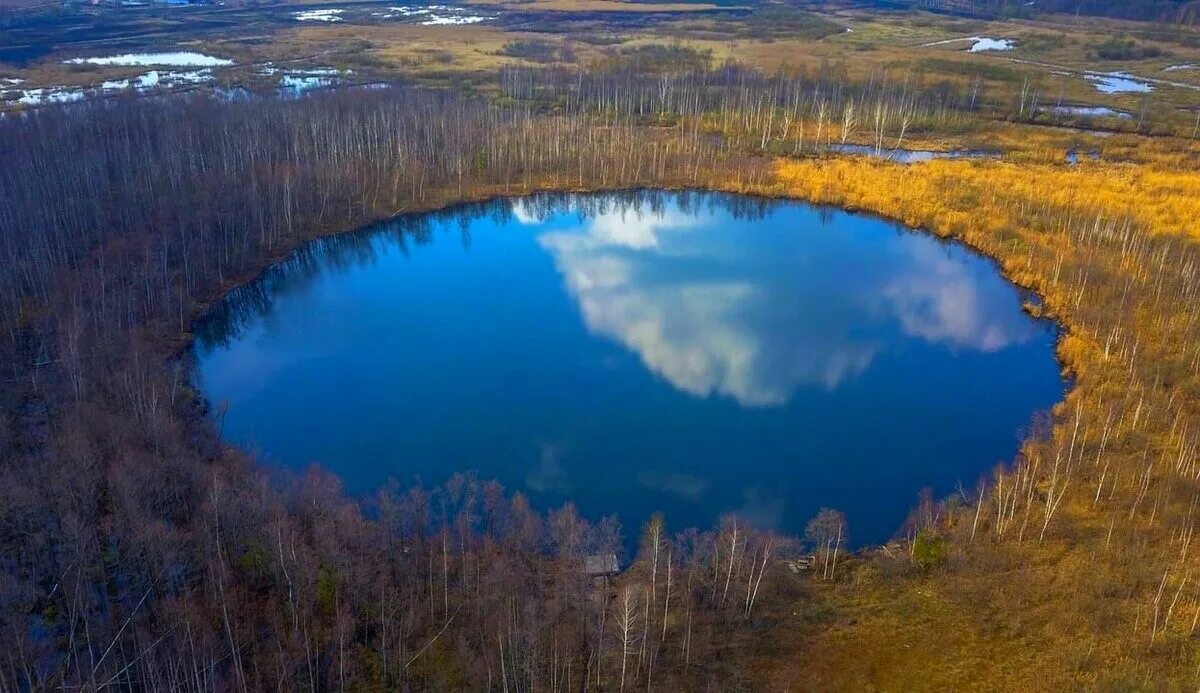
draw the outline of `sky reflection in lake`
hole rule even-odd
[[[629,528],[662,509],[671,525],[711,524],[722,512],[737,512],[760,524],[795,532],[823,505],[845,509],[857,542],[883,541],[899,526],[923,486],[945,495],[1016,451],[1019,429],[1061,395],[1050,327],[1020,312],[1020,296],[988,262],[961,248],[866,217],[741,196],[643,193],[619,196],[545,196],[459,208],[443,214],[410,218],[309,246],[255,283],[235,292],[200,326],[197,350],[201,388],[212,403],[229,403],[223,431],[230,440],[261,450],[271,462],[299,469],[315,461],[342,476],[351,491],[369,493],[389,477],[438,483],[455,471],[471,469],[530,495],[544,509],[573,499],[587,515],[617,512]]]

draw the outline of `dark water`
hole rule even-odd
[[[899,528],[923,487],[945,496],[1013,454],[1032,415],[1059,400],[1063,387],[1053,355],[1054,328],[1021,312],[1021,296],[987,261],[960,247],[868,217],[735,195],[639,193],[616,196],[549,196],[456,208],[312,244],[256,282],[232,294],[198,329],[199,382],[216,411],[226,406],[225,438],[260,451],[270,463],[301,469],[315,462],[340,475],[351,492],[370,493],[389,477],[437,485],[455,471],[472,470],[525,493],[544,510],[572,500],[590,517],[617,512],[631,535],[652,511],[663,510],[670,526],[711,526],[721,513],[735,512],[762,526],[798,533],[822,505],[845,510],[855,543],[883,541]]]
[[[826,146],[829,151],[845,154],[867,156],[907,164],[943,159],[987,159],[1000,158],[999,153],[980,150],[960,150],[942,151],[920,150],[885,147],[877,148],[873,146],[853,144],[835,144]]]

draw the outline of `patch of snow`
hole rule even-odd
[[[331,67],[300,68],[292,69],[277,66],[269,62],[260,66],[257,71],[257,75],[270,76],[282,73],[293,75],[320,76],[338,76],[344,73],[339,69]],[[352,74],[352,71],[347,71],[343,74]]]
[[[62,87],[48,87],[46,88],[38,88],[21,91],[21,95],[17,100],[19,104],[36,106],[47,104],[76,102],[84,99],[85,95],[82,89]]]
[[[4,84],[9,85],[16,86],[24,83],[25,80],[21,78],[0,78],[0,84]]]
[[[983,37],[976,40],[968,52],[975,53],[990,51],[1009,51],[1015,49],[1015,43],[1009,39],[995,39]]]
[[[427,20],[421,22],[421,24],[426,26],[441,25],[462,25],[478,23],[486,20],[486,17],[474,15],[466,15],[462,16],[434,16]]]
[[[208,82],[214,78],[211,69],[206,68],[200,70],[183,72],[167,71],[150,71],[138,76],[132,80],[118,80],[103,83],[100,88],[104,91],[114,91],[132,88],[139,92],[148,91],[158,87],[173,87]]]
[[[1165,72],[1170,72],[1188,70],[1195,70],[1200,69],[1200,65],[1194,64],[1180,64],[1178,65],[1172,65],[1167,67],[1162,70]]]
[[[222,58],[206,55],[201,53],[181,51],[180,52],[147,53],[129,54],[101,57],[74,58],[62,62],[66,64],[89,64],[107,66],[157,66],[180,67],[213,67],[234,65],[234,61]]]
[[[494,19],[494,16],[471,14],[469,8],[447,5],[429,5],[424,7],[402,6],[389,7],[386,12],[374,12],[373,16],[384,19],[405,18],[421,18],[420,24],[427,26],[442,25],[459,25],[472,24]]]
[[[302,11],[293,13],[293,17],[299,21],[310,21],[337,22],[344,21],[340,15],[345,11],[342,9],[333,8],[335,9],[318,9]]]
[[[211,81],[213,77],[211,70],[203,69],[203,70],[184,72],[173,72],[161,73],[159,76],[159,82],[169,86],[174,86],[184,84],[198,84]]]
[[[968,52],[975,53],[990,51],[1007,51],[1014,50],[1016,46],[1014,40],[1010,39],[999,39],[987,37],[974,36],[950,39],[923,44],[922,47],[929,47],[949,44],[961,42],[972,42]]]
[[[1153,84],[1135,79],[1133,75],[1122,72],[1114,72],[1112,73],[1089,73],[1084,75],[1085,79],[1095,83],[1095,88],[1102,93],[1109,94],[1132,93],[1148,93],[1153,91]]]
[[[18,91],[16,101],[24,105],[35,106],[56,103],[65,103],[79,101],[89,96],[103,96],[131,90],[141,93],[160,87],[173,87],[203,83],[213,80],[212,71],[209,67],[193,71],[163,71],[153,70],[132,78],[107,80],[90,87],[76,87],[54,86]]]
[[[419,8],[399,6],[401,7],[389,7],[387,12],[377,12],[372,15],[384,18],[393,18],[396,16],[401,16],[405,17],[414,16],[425,14],[430,14],[435,6]]]
[[[292,71],[296,74],[308,76],[337,76],[343,73],[339,70],[331,67],[320,67],[316,68],[310,68]],[[353,74],[350,70],[345,74]]]
[[[328,77],[316,76],[308,76],[286,75],[281,78],[279,85],[279,89],[282,94],[292,96],[299,96],[310,90],[331,86],[335,80]]]

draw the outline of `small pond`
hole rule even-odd
[[[918,150],[883,146],[879,147],[868,145],[834,143],[826,146],[826,150],[842,154],[868,156],[903,164],[907,164],[944,159],[982,159],[1001,158],[999,153],[980,150],[950,150],[946,151]]]
[[[1140,93],[1150,93],[1155,89],[1151,83],[1137,79],[1132,75],[1123,72],[1103,73],[1089,73],[1084,74],[1085,79],[1093,82],[1097,91],[1107,94]]]
[[[1057,115],[1086,117],[1109,118],[1114,118],[1124,120],[1132,119],[1132,114],[1106,107],[1092,106],[1059,105],[1051,108],[1051,112]]]
[[[370,495],[390,478],[438,485],[455,472],[471,470],[525,494],[543,511],[570,501],[591,518],[616,512],[630,536],[655,511],[663,511],[671,528],[711,525],[731,511],[759,525],[797,534],[822,506],[844,510],[855,544],[885,541],[900,527],[924,487],[943,497],[1013,456],[1034,415],[1058,402],[1065,388],[1054,356],[1055,327],[1022,312],[1023,293],[1002,278],[993,263],[959,246],[874,218],[796,203],[720,194],[642,192],[624,194],[543,196],[456,207],[440,213],[411,216],[307,245],[222,301],[197,326],[197,379],[226,439],[258,452],[266,463],[299,471],[316,462],[342,478],[349,492]]]

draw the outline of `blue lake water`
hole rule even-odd
[[[548,509],[572,500],[586,516],[617,513],[630,536],[653,511],[663,511],[669,527],[712,526],[723,513],[735,512],[757,525],[797,534],[822,506],[843,510],[855,544],[882,542],[899,529],[924,487],[945,496],[1012,456],[1033,415],[1060,400],[1064,387],[1053,352],[1055,328],[1021,311],[1022,293],[1001,277],[993,264],[965,249],[875,218],[794,203],[720,194],[639,192],[616,195],[544,196],[474,205],[407,218],[307,245],[257,281],[231,293],[197,328],[198,385],[217,413],[224,438],[258,452],[266,463],[301,470],[315,462],[341,477],[351,493],[370,494],[389,478],[438,484],[457,471],[473,470]]]

